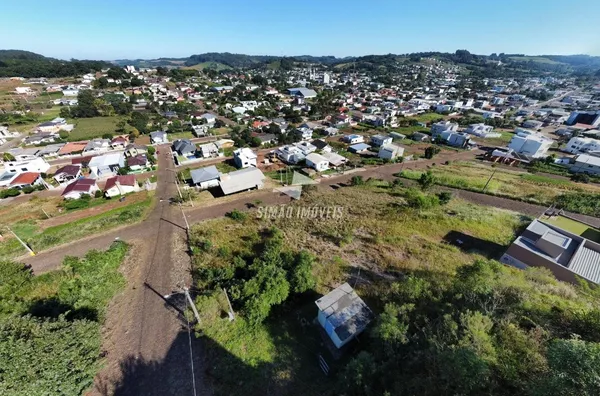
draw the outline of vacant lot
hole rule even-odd
[[[488,193],[513,198],[521,199],[544,205],[550,204],[556,196],[569,192],[577,192],[600,193],[600,187],[590,184],[575,183],[569,180],[549,177],[500,168],[494,168],[472,162],[460,162],[454,164],[437,166],[430,168],[436,179],[436,184],[479,192],[483,191],[486,184],[490,180],[485,191]],[[418,180],[423,172],[406,170],[402,172],[402,177]]]
[[[317,364],[317,355],[322,354],[334,370],[346,361],[335,362],[325,347],[317,327],[312,324],[317,313],[314,300],[346,279],[360,289],[362,295],[376,306],[378,298],[374,282],[384,279],[393,279],[403,273],[425,271],[447,276],[453,274],[457,267],[478,258],[499,257],[511,242],[524,219],[513,213],[475,206],[459,200],[451,201],[448,205],[426,210],[409,209],[404,202],[405,188],[391,187],[387,182],[372,181],[363,186],[308,192],[300,201],[285,207],[293,213],[299,208],[320,206],[341,207],[341,217],[317,218],[282,217],[268,218],[259,216],[257,211],[209,221],[193,227],[192,236],[197,286],[204,294],[197,300],[202,317],[201,327],[207,346],[208,359],[213,363],[209,374],[215,380],[216,394],[234,394],[241,385],[247,395],[264,394],[267,388],[278,394],[328,394],[335,389],[336,383],[322,374]],[[230,290],[237,317],[233,323],[223,318],[228,307],[223,291],[208,285],[227,277],[241,258],[247,260],[265,249],[271,226],[282,232],[284,250],[292,255],[304,251],[314,258],[312,272],[316,280],[314,288],[292,297],[280,307],[275,308],[267,320],[257,325],[250,324],[243,309],[237,302],[237,292]],[[458,238],[466,242],[461,248],[454,245]],[[236,271],[248,271],[242,267]],[[217,276],[210,279],[206,274]]]
[[[13,224],[13,230],[35,251],[40,251],[77,240],[121,226],[138,222],[144,218],[153,201],[149,195],[144,201],[110,210],[106,212],[67,223],[42,229],[35,219],[26,220]],[[0,244],[0,257],[7,258],[19,257],[27,252],[15,238],[8,235]]]
[[[69,120],[69,123],[75,124],[75,129],[69,134],[68,141],[74,141],[87,140],[100,137],[105,134],[116,134],[117,124],[121,118],[114,116],[110,117],[104,117],[82,118],[71,120]]]

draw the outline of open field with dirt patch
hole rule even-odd
[[[489,180],[486,190],[487,193],[526,200],[537,204],[548,205],[552,202],[554,198],[564,193],[573,192],[600,193],[600,186],[590,184],[576,183],[569,180],[536,175],[525,172],[496,167],[496,168],[473,162],[459,162],[448,165],[442,165],[431,167],[431,171],[435,177],[435,183],[441,185],[474,191],[482,192]],[[402,177],[417,181],[424,171],[403,170]]]
[[[141,201],[114,208],[102,213],[92,215],[91,209],[86,209],[85,216],[81,217],[77,212],[73,213],[74,218],[70,222],[44,227],[43,212],[36,212],[37,219],[33,218],[16,222],[11,225],[12,229],[36,252],[48,249],[52,247],[70,242],[125,225],[132,224],[143,220],[153,202],[152,196],[148,195]],[[0,256],[6,258],[14,258],[26,253],[25,248],[11,235],[7,235],[0,243]],[[59,220],[50,219],[45,221],[57,223]]]

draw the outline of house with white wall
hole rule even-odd
[[[563,151],[573,154],[580,154],[589,152],[600,151],[600,140],[591,138],[581,137],[572,137],[569,141]]]
[[[46,173],[50,169],[50,165],[45,159],[41,158],[30,159],[32,160],[18,161],[4,162],[4,167],[6,172],[13,173],[31,172]]]
[[[310,153],[305,158],[307,166],[312,168],[316,170],[317,172],[321,172],[325,171],[329,169],[329,160],[319,154],[315,153]]]
[[[547,156],[547,151],[552,145],[554,141],[538,133],[533,132],[529,133],[518,132],[511,140],[508,145],[508,148],[513,150],[518,154],[527,156],[533,158],[542,158]]]
[[[234,161],[237,167],[241,169],[249,167],[257,167],[257,155],[250,149],[245,147],[234,150],[233,154],[234,156]]]

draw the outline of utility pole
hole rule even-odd
[[[47,213],[42,207],[41,209],[48,219],[50,219],[50,217]]]
[[[31,248],[22,240],[18,236],[14,231],[7,226],[7,228],[15,237],[21,244],[29,253],[31,256],[35,256],[35,254]]]
[[[181,210],[184,220],[186,227],[186,231],[190,232],[189,231],[189,224],[186,217],[184,210],[183,212],[183,208],[180,203],[179,206]]]
[[[486,183],[482,191],[483,194],[486,190],[490,182],[495,174],[497,170],[498,169],[494,169],[493,173],[492,174]]]
[[[189,293],[189,289],[186,287],[184,287],[184,292],[187,299],[190,305],[198,323],[200,323],[200,319],[199,314],[191,297]]]
[[[224,292],[228,303],[229,309],[228,316],[229,314],[229,320],[232,321],[235,319],[234,312],[230,301],[226,290],[224,287],[223,290]]]

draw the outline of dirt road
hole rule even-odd
[[[190,285],[189,259],[185,249],[173,249],[174,243],[185,234],[179,222],[183,222],[178,210],[170,205],[167,199],[157,203],[149,216],[143,223],[86,240],[36,256],[34,264],[34,270],[47,269],[52,262],[56,266],[65,255],[80,255],[92,248],[104,249],[117,237],[132,243],[132,250],[122,267],[128,279],[127,289],[120,294],[109,308],[103,345],[106,356],[106,365],[97,377],[91,395],[141,395],[193,394],[193,375],[197,387],[204,387],[201,353],[198,349],[190,361],[190,343],[180,335],[187,330],[178,312],[169,307],[160,296],[168,294],[185,284]],[[158,197],[171,197],[175,194],[174,173],[165,170],[173,165],[166,156],[160,156],[159,161],[159,184],[156,192]],[[195,369],[192,375],[191,361],[195,362]],[[152,370],[160,366],[160,375]]]

